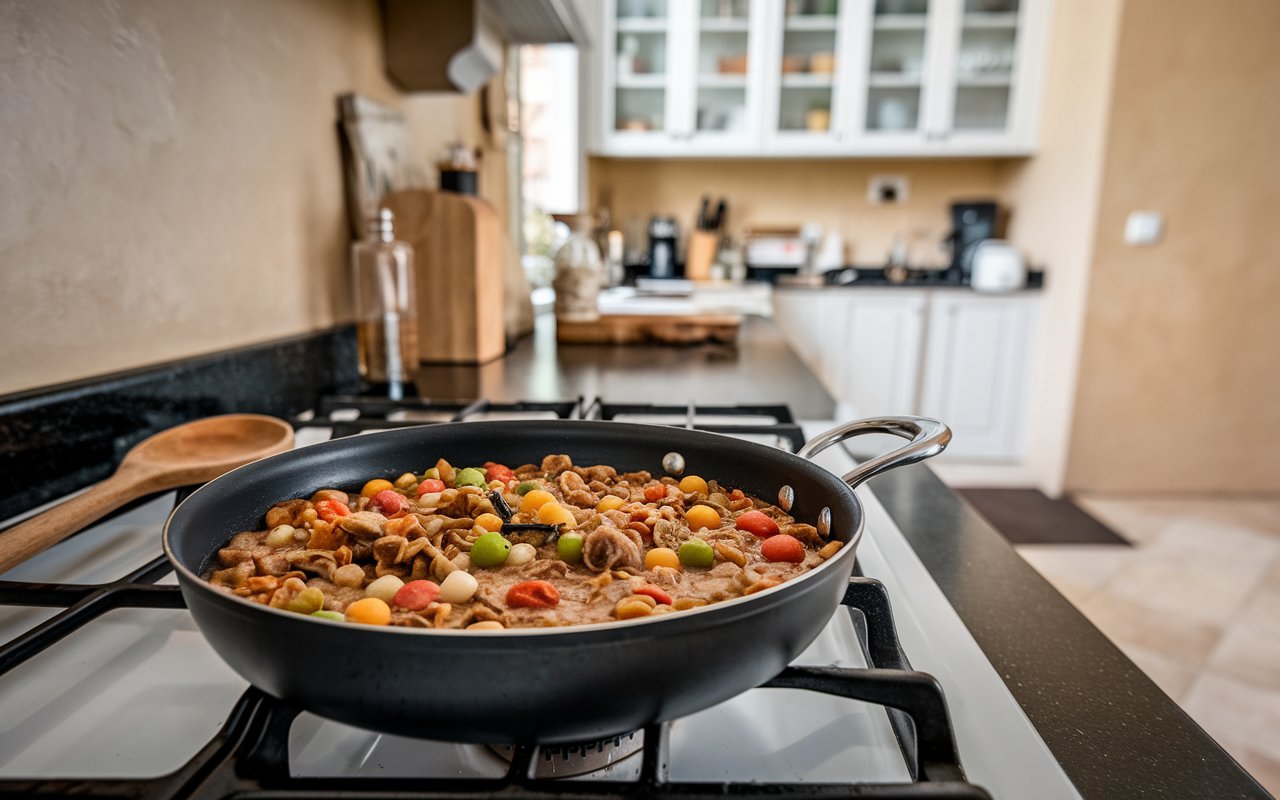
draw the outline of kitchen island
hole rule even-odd
[[[744,318],[736,345],[708,344],[677,346],[557,344],[553,314],[537,314],[533,334],[520,340],[504,357],[480,366],[423,365],[416,377],[418,395],[435,398],[487,398],[494,401],[554,401],[597,396],[614,403],[654,403],[683,405],[694,399],[700,404],[788,404],[797,418],[823,420],[834,417],[834,401],[819,381],[795,355],[772,319],[750,316]]]

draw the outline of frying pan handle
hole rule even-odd
[[[946,425],[935,419],[910,416],[893,416],[858,420],[835,428],[819,435],[805,444],[798,452],[799,456],[809,459],[831,446],[858,435],[869,433],[891,434],[910,440],[908,444],[864,462],[842,477],[852,487],[856,487],[871,477],[896,467],[918,462],[942,452],[951,440],[951,431]]]

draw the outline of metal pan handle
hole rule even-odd
[[[850,487],[856,487],[869,478],[893,468],[918,462],[942,452],[950,441],[952,435],[950,429],[940,421],[928,418],[908,416],[893,416],[858,420],[835,428],[817,436],[805,444],[798,452],[799,456],[809,459],[831,446],[858,435],[869,433],[891,434],[910,440],[908,444],[864,462],[842,477]]]

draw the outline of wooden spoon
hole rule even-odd
[[[141,496],[165,490],[207,482],[232,469],[263,457],[286,451],[294,445],[293,429],[287,422],[273,417],[249,414],[230,414],[196,420],[157,433],[139,443],[128,452],[115,473],[105,481],[43,513],[17,524],[0,535],[0,574],[76,532],[113,510]]]

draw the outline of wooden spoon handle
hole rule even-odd
[[[150,485],[152,476],[122,469],[104,481],[44,512],[12,527],[0,535],[0,574],[54,544],[59,542],[110,512],[151,490],[158,488]]]

